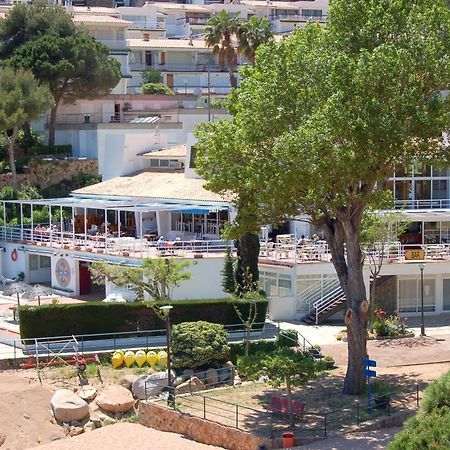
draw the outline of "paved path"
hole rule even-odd
[[[37,447],[32,447],[36,450],[80,450],[87,449],[106,450],[115,449],[142,450],[146,449],[151,450],[222,450],[224,448],[197,443],[178,434],[160,431],[142,426],[138,424],[124,423],[119,423],[97,429],[78,436],[57,441]]]
[[[393,440],[395,434],[399,432],[402,428],[390,428],[375,431],[360,433],[349,433],[337,438],[334,438],[317,441],[306,446],[296,447],[299,450],[378,450],[382,450],[386,449],[388,444]]]
[[[380,341],[376,340],[368,341],[367,347],[369,356],[377,361],[378,366],[387,367],[393,367],[405,365],[416,365],[450,361],[450,334],[435,337],[420,337],[385,340]],[[326,355],[332,355],[335,359],[337,365],[346,365],[347,361],[347,343],[340,342],[335,344],[327,345],[322,346],[322,353]]]

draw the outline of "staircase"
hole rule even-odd
[[[321,297],[312,303],[312,307],[310,312],[302,318],[302,321],[307,324],[320,324],[325,319],[345,307],[346,303],[345,295],[338,281],[329,286],[329,290]]]

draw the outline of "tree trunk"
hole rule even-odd
[[[251,326],[247,325],[246,327],[245,336],[245,356],[248,356],[249,354],[250,342],[250,338]]]
[[[360,214],[354,213],[351,219],[342,219],[331,221],[325,225],[324,229],[332,256],[332,260],[342,287],[345,293],[347,302],[347,310],[345,314],[345,322],[347,326],[348,348],[348,364],[343,389],[343,394],[356,395],[361,394],[365,388],[366,382],[363,372],[363,361],[367,356],[366,341],[368,306],[363,275],[362,255],[360,247],[359,232]]]
[[[232,88],[237,88],[237,78],[235,74],[235,66],[231,64],[228,67],[229,74],[230,84]]]
[[[12,178],[12,186],[15,193],[17,186],[17,177],[15,159],[15,144],[18,132],[18,127],[14,127],[10,136],[6,131],[4,134],[8,144],[8,151],[9,161]]]
[[[55,103],[55,107],[51,108],[50,117],[48,123],[48,145],[50,146],[54,146],[55,144],[55,131],[56,117],[58,105],[58,103]]]
[[[30,123],[29,122],[25,122],[22,127],[22,129],[24,133],[24,138],[25,144],[27,148],[26,149],[33,144],[33,140]]]
[[[295,424],[293,410],[293,406],[292,391],[291,387],[290,378],[289,376],[286,376],[286,386],[288,405],[288,406],[289,426],[294,426]]]
[[[239,295],[246,292],[254,291],[258,284],[259,278],[258,260],[260,248],[259,239],[258,235],[251,233],[245,233],[236,243],[237,251],[236,274],[235,272],[236,284],[236,291]]]

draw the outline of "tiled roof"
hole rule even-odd
[[[76,6],[74,6],[73,9],[74,14],[84,14],[103,15],[118,16],[119,12],[116,8],[98,7]]]
[[[145,157],[158,159],[159,158],[170,158],[168,157],[179,158],[186,157],[187,148],[185,144],[181,144],[176,146],[165,148],[159,150],[155,150],[150,152],[143,153],[141,156]]]
[[[151,39],[147,40],[139,39],[127,39],[128,44],[131,49],[137,48],[142,48],[147,49],[151,48],[156,49],[205,49],[213,50],[208,48],[204,40],[194,39],[191,41],[187,39]]]
[[[179,11],[194,12],[211,13],[211,10],[205,7],[200,5],[188,4],[183,4],[159,2],[149,4],[157,7],[159,11],[168,10]]]
[[[131,24],[131,22],[117,18],[112,16],[103,15],[79,14],[75,14],[72,20],[76,23],[85,23],[102,24],[121,25],[125,27]]]
[[[215,193],[209,191],[204,188],[205,180],[194,178],[186,178],[184,173],[173,173],[144,171],[127,176],[119,177],[79,189],[73,192],[76,196],[85,195],[95,195],[109,197],[159,199],[226,202],[227,199]]]
[[[264,7],[268,7],[271,9],[284,9],[299,10],[300,6],[295,2],[272,1],[267,2],[262,0],[241,0],[241,4],[251,6],[253,7],[257,6]]]

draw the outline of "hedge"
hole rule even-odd
[[[142,330],[156,330],[165,328],[164,322],[148,304],[139,302],[126,303],[85,302],[87,303],[64,304],[33,306],[21,306],[19,311],[20,317],[20,332],[22,338],[32,338],[90,334],[115,333]],[[172,302],[174,307],[171,312],[171,323],[176,324],[183,322],[205,321],[227,325],[241,324],[234,308],[232,299],[222,299],[185,300]],[[256,323],[264,323],[268,304],[267,300],[261,300],[258,304],[258,310]],[[248,304],[240,300],[239,307],[245,317],[248,310]]]

